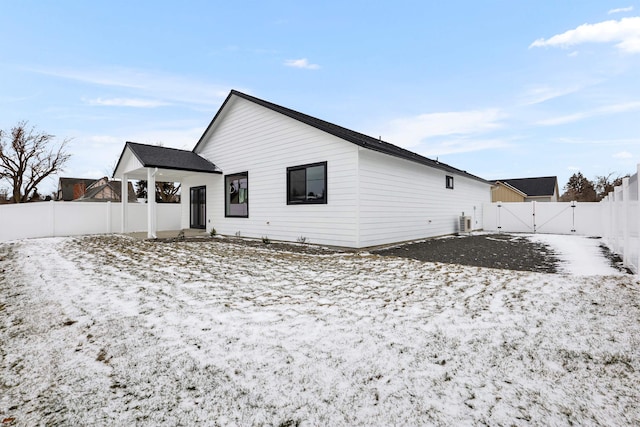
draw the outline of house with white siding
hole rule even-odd
[[[147,179],[149,188],[154,188],[155,181],[180,181],[182,186],[182,228],[215,229],[219,234],[295,242],[301,240],[317,244],[362,248],[461,232],[461,217],[466,217],[463,228],[482,229],[482,205],[491,201],[491,183],[469,173],[371,137],[237,91],[232,90],[192,151],[179,150],[127,142],[113,174],[125,183],[133,179]],[[150,199],[148,213],[148,236],[155,237],[155,202]],[[126,231],[126,203],[123,203],[123,231]]]

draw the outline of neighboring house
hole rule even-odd
[[[131,179],[146,179],[151,187],[156,180],[181,182],[184,196],[181,202],[183,228],[215,229],[219,234],[288,241],[306,241],[311,243],[360,248],[450,234],[460,231],[460,216],[470,216],[468,223],[473,229],[482,228],[482,204],[491,201],[491,183],[476,176],[377,139],[236,91],[232,90],[192,151],[179,150],[127,142],[114,171],[114,176],[126,182]],[[148,203],[149,215],[148,236],[155,237],[155,203]],[[123,203],[124,230],[126,230],[127,208]]]
[[[82,197],[85,193],[88,186],[95,182],[95,179],[69,178],[61,177],[59,180],[58,188],[56,198],[57,201],[71,201]]]
[[[84,195],[74,200],[77,202],[105,202],[109,201],[116,202],[121,202],[121,182],[117,181],[109,180],[107,176],[97,180],[96,180],[86,188]],[[128,182],[128,202],[136,202],[137,198],[132,183]]]
[[[103,202],[109,201],[120,202],[121,186],[121,182],[117,181],[109,180],[107,176],[97,180],[93,179],[63,178],[59,178],[58,190],[56,200],[61,201]],[[136,195],[132,184],[128,182],[128,202],[136,202]]]
[[[503,179],[491,181],[495,183],[492,189],[492,202],[528,202],[532,201],[547,202],[557,202],[559,196],[558,185],[556,176],[550,176],[548,177],[520,178],[516,179]]]

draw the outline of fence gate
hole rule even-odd
[[[580,203],[572,202],[568,203],[556,202],[534,202],[508,203],[498,202],[486,205],[483,210],[484,214],[484,229],[489,231],[533,233],[566,234],[597,235],[601,228],[600,207],[598,203]]]

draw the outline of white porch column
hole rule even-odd
[[[157,171],[157,168],[153,169],[147,167],[147,238],[151,239],[157,237],[156,232],[156,203],[155,198],[156,186],[155,175]]]
[[[123,174],[121,182],[121,233],[127,233],[128,217],[128,178],[127,174]]]

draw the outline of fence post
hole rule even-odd
[[[107,204],[107,213],[106,218],[107,222],[106,233],[110,234],[112,233],[111,224],[111,201],[107,201],[106,206]]]
[[[637,199],[636,204],[637,202],[636,215],[636,219],[637,223],[636,225],[637,229],[636,250],[637,258],[635,263],[636,267],[636,274],[640,276],[640,162],[638,165],[637,163],[636,181]]]
[[[55,237],[55,221],[56,223],[55,214],[55,201],[51,200],[50,203],[50,208],[51,206],[50,212],[50,216],[51,220],[50,225],[50,231],[51,237]]]
[[[533,232],[535,235],[536,231],[536,201],[532,201],[531,203],[532,205],[532,218]]]
[[[603,214],[603,220],[602,224],[603,228],[607,241],[608,241],[610,234],[610,223],[609,218],[610,214],[609,209],[611,201],[610,198],[610,194],[606,194],[605,199],[606,203],[602,209],[604,213]]]
[[[616,194],[613,189],[609,194],[610,199],[609,212],[609,229],[610,231],[609,244],[612,250],[616,251],[617,249],[615,246],[616,226],[616,222],[614,217],[615,211]]]
[[[623,263],[627,268],[629,265],[629,256],[630,252],[629,241],[629,205],[629,178],[625,177],[622,181],[622,207],[621,211],[623,216],[622,220],[623,236]]]

